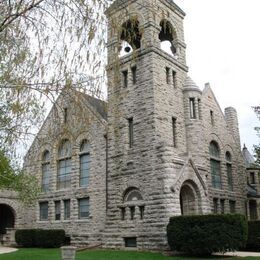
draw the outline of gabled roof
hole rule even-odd
[[[86,93],[78,92],[78,93],[82,95],[82,96],[86,101],[88,103],[101,115],[103,119],[107,120],[107,102],[106,102],[94,97],[87,94]]]
[[[226,121],[226,118],[221,107],[209,83],[206,83],[204,88],[202,92],[202,96],[206,96],[205,97],[210,95],[212,97],[220,112],[224,121]]]

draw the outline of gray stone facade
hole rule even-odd
[[[136,247],[140,249],[167,249],[166,226],[170,217],[176,215],[238,212],[245,215],[246,188],[245,167],[241,152],[238,123],[235,108],[228,108],[222,111],[208,83],[202,92],[189,77],[186,62],[183,24],[184,12],[170,0],[116,0],[106,12],[109,24],[108,29],[108,63],[107,67],[108,87],[108,102],[106,103],[79,92],[65,89],[53,107],[25,159],[25,168],[28,172],[37,176],[42,184],[43,167],[46,163],[43,156],[47,150],[50,156],[47,162],[50,170],[49,190],[41,195],[36,208],[30,212],[34,219],[24,226],[43,228],[63,228],[70,237],[72,244],[94,246],[100,244],[105,247],[113,248]],[[89,181],[87,186],[80,187],[80,168],[81,145],[83,140],[87,140],[90,145],[88,153],[90,157]],[[61,163],[69,159],[69,187],[60,190],[57,182]],[[60,157],[59,150],[65,139],[71,144],[70,154],[65,158]],[[81,199],[89,203],[87,215],[81,215],[79,207]],[[119,56],[120,46],[125,40],[130,46],[124,55]],[[167,52],[161,47],[164,40],[171,44],[172,53]],[[70,217],[66,219],[65,201],[70,200]],[[133,30],[137,35],[129,40]],[[57,205],[60,205],[59,216],[57,218]],[[213,155],[211,147],[216,148]],[[44,215],[47,206],[48,215]],[[40,219],[43,213],[44,220]]]
[[[29,151],[25,159],[25,168],[29,173],[34,173],[38,176],[40,183],[42,180],[42,169],[43,163],[42,158],[45,151],[50,151],[50,172],[49,191],[43,193],[40,197],[39,203],[48,202],[48,216],[46,220],[40,220],[40,209],[38,204],[34,212],[35,216],[34,226],[38,228],[44,228],[65,229],[67,234],[71,237],[71,242],[83,246],[93,244],[101,243],[101,232],[104,228],[106,208],[106,198],[105,194],[106,184],[106,165],[105,161],[106,153],[106,141],[105,137],[107,124],[102,112],[99,112],[99,108],[105,110],[105,103],[78,92],[73,92],[64,90],[54,106]],[[63,140],[69,140],[71,147],[71,166],[70,187],[66,189],[58,188],[57,172],[59,161],[58,149]],[[90,153],[91,161],[89,181],[89,185],[85,187],[80,187],[79,183],[80,169],[80,146],[83,140],[87,140],[90,145]],[[79,215],[79,200],[85,198],[89,199],[89,217],[80,219]],[[65,216],[64,201],[70,201],[70,216]],[[60,217],[56,220],[55,211],[55,202],[60,202]],[[67,122],[65,122],[65,108],[67,113]]]

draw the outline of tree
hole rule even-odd
[[[105,38],[106,22],[103,12],[111,0],[27,0],[0,0],[0,122],[0,145],[11,154],[14,154],[14,147],[18,142],[27,138],[32,128],[38,126],[42,121],[44,114],[43,104],[48,100],[54,101],[58,94],[65,85],[79,88],[83,91],[90,91],[99,96],[101,84],[104,80],[103,70],[99,68],[104,65]]]
[[[45,113],[44,106],[47,101],[54,102],[63,87],[76,87],[81,90],[100,95],[102,83],[104,79],[103,70],[99,69],[105,64],[105,37],[106,23],[103,11],[112,0],[0,0],[0,148],[0,189],[6,188],[18,191],[21,199],[25,202],[30,202],[39,192],[36,178],[26,175],[14,161],[21,148],[21,143],[25,144],[42,122]]]
[[[256,145],[254,145],[255,154],[256,160],[256,162],[260,164],[260,144]],[[254,110],[259,120],[260,120],[260,106],[257,106],[253,107]],[[260,139],[260,127],[255,127],[255,130],[257,131],[257,135],[259,136]]]
[[[57,96],[65,86],[75,88],[85,92],[90,92],[96,96],[100,96],[101,89],[105,81],[104,70],[106,57],[105,50],[107,25],[104,11],[113,0],[0,0],[0,143],[1,151],[6,157],[14,158],[21,149],[21,142],[25,143],[41,124],[44,117],[46,101],[54,102]],[[113,26],[120,26],[120,16],[118,21],[113,21]],[[147,1],[150,6],[154,1]],[[122,15],[128,15],[127,11]],[[129,36],[126,32],[125,37]],[[13,172],[21,172],[17,170]]]
[[[30,205],[36,199],[40,191],[39,186],[36,178],[37,177],[26,174],[23,172],[18,168],[13,168],[10,161],[4,153],[4,152],[0,151],[0,189],[9,190],[18,192],[18,196],[21,201],[26,205]]]

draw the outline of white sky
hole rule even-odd
[[[251,107],[255,105],[260,105],[260,4],[260,0],[174,0],[174,2],[182,8],[186,14],[184,25],[185,35],[185,39],[187,46],[187,64],[189,67],[189,74],[202,90],[206,82],[209,82],[223,111],[225,107],[232,106],[237,110],[240,126],[241,144],[245,143],[251,153],[252,151],[252,146],[259,143],[259,139],[256,135],[254,127],[260,124]]]

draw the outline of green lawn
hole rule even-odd
[[[184,257],[170,257],[157,253],[138,252],[120,251],[98,250],[88,251],[77,252],[76,260],[147,260],[176,260],[203,259],[201,258],[193,258],[182,256]],[[0,260],[60,260],[61,258],[59,249],[21,249],[16,252],[5,254],[0,254]],[[210,258],[203,258],[206,259],[212,259],[210,260],[216,259],[220,260],[223,259],[230,260],[237,259],[246,260],[255,259],[259,259],[259,257],[235,258],[237,257],[214,257]]]

